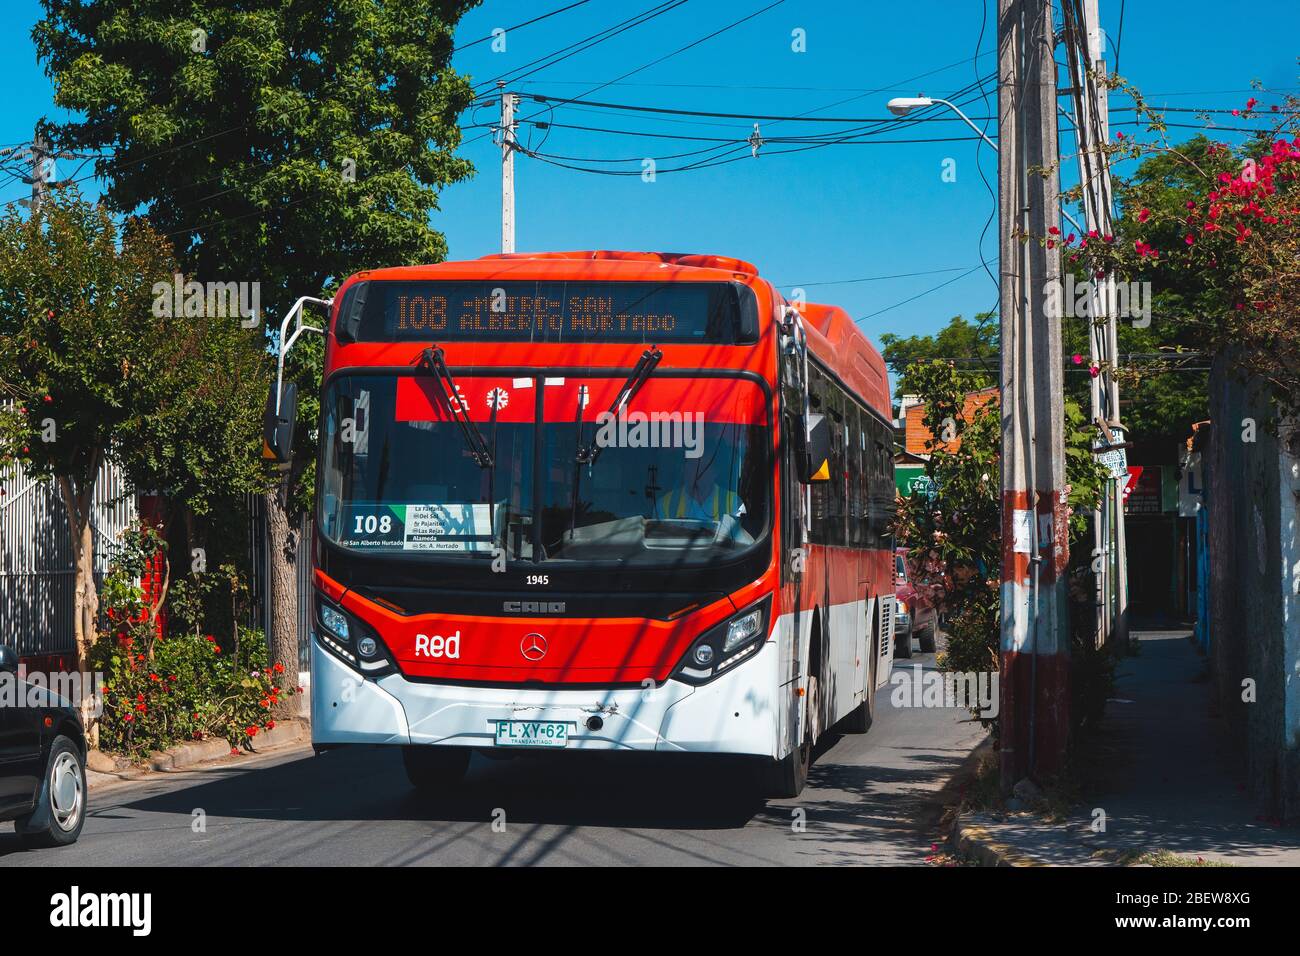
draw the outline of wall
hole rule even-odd
[[[1272,408],[1257,388],[1241,383],[1232,375],[1229,360],[1218,360],[1211,375],[1211,409],[1213,424],[1205,478],[1209,513],[1211,664],[1217,699],[1233,737],[1243,742],[1243,761],[1250,791],[1271,816],[1300,822],[1300,684],[1296,669],[1300,656],[1300,517],[1296,506],[1300,485],[1300,435],[1293,426],[1271,429]],[[1253,681],[1255,701],[1243,701],[1243,680]],[[1255,441],[1242,440],[1247,418],[1255,422]]]

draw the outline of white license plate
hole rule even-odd
[[[566,722],[538,721],[522,721],[505,720],[496,722],[495,746],[541,747],[566,747],[570,724]]]

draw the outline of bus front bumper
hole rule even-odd
[[[673,679],[653,688],[589,689],[574,690],[443,685],[406,680],[400,673],[367,680],[312,641],[311,719],[313,744],[423,744],[493,748],[498,721],[558,721],[568,725],[567,749],[683,752],[777,756],[780,712],[776,696],[790,687],[778,689],[778,648],[770,639],[757,654],[705,685],[693,686]],[[590,727],[592,717],[600,718],[598,730]]]

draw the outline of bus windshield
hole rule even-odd
[[[334,377],[326,388],[322,416],[319,530],[329,540],[352,551],[415,555],[434,560],[446,558],[658,566],[704,563],[745,553],[763,539],[769,524],[771,473],[770,436],[762,390],[750,381],[721,378],[653,378],[620,415],[604,415],[626,377],[626,371],[581,379],[456,375],[454,398],[433,375],[347,374]],[[490,468],[477,464],[449,403],[464,407],[486,440],[492,459]]]

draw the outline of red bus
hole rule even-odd
[[[747,262],[720,256],[599,251],[489,256],[478,260],[368,271],[349,277],[329,303],[321,403],[313,565],[314,597],[310,692],[313,743],[320,749],[347,744],[400,745],[411,782],[421,788],[445,787],[464,774],[474,748],[535,748],[741,755],[753,758],[773,795],[795,796],[803,789],[814,743],[828,727],[864,733],[893,658],[893,451],[888,382],[882,359],[842,309],[789,302]],[[284,459],[291,447],[297,393],[278,382],[268,407],[267,454]],[[303,301],[284,319],[282,350],[301,334]]]

